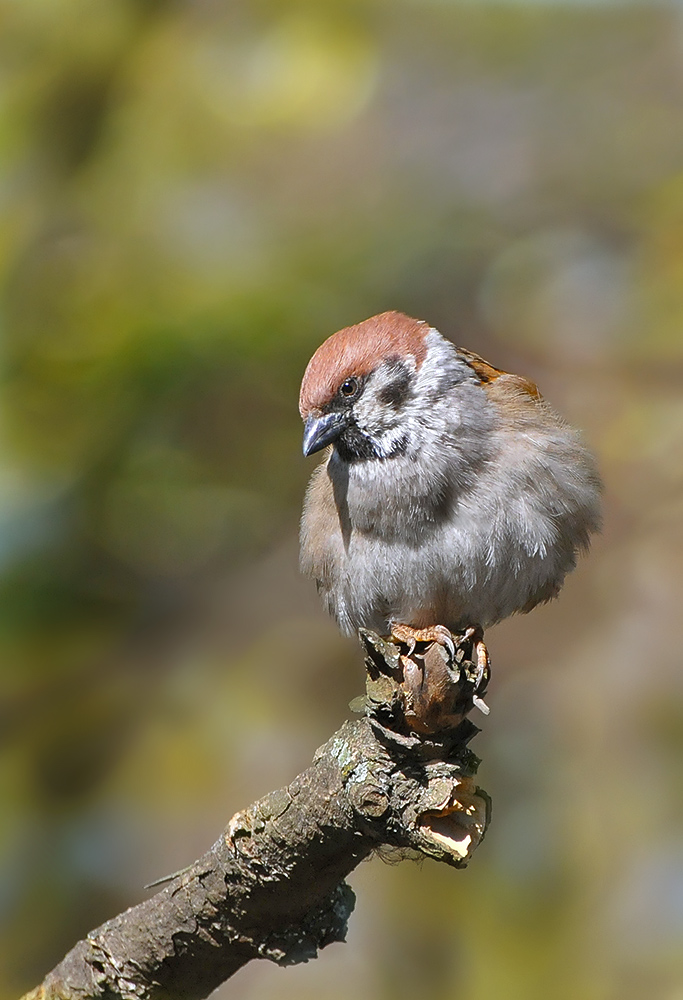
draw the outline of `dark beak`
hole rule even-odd
[[[309,416],[305,422],[303,442],[303,454],[307,457],[322,449],[336,440],[348,426],[348,415],[341,412],[331,412],[317,416]]]

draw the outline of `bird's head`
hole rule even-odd
[[[339,457],[346,462],[355,463],[375,459],[382,460],[409,453],[414,454],[428,443],[444,442],[443,431],[450,435],[468,421],[472,407],[478,408],[470,394],[453,399],[453,387],[466,384],[479,386],[484,381],[476,366],[477,361],[499,374],[474,355],[466,356],[427,323],[394,311],[383,313],[333,334],[315,352],[304,374],[300,396],[300,412],[305,424],[303,448],[306,457],[333,443]]]
[[[394,312],[386,312],[335,333],[320,346],[308,364],[301,386],[300,411],[305,424],[303,449],[305,455],[310,455],[333,443],[339,456],[347,462],[389,458],[404,453],[410,445],[411,428],[421,408],[427,413],[431,399],[438,395],[439,381],[448,378],[451,383],[455,373],[449,370],[456,358],[455,349],[425,322]],[[440,362],[434,355],[445,351],[448,355]],[[467,366],[456,377],[466,379]]]

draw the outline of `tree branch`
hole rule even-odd
[[[453,635],[453,649],[434,633],[390,643],[370,633],[360,634],[366,648],[367,694],[362,706],[366,717],[345,724],[315,755],[311,766],[286,787],[272,793],[236,815],[209,851],[155,895],[89,933],[25,1000],[87,1000],[93,998],[136,1000],[200,1000],[253,958],[267,958],[283,965],[306,961],[331,941],[343,941],[355,897],[343,878],[362,860],[383,845],[430,856],[456,867],[465,866],[483,836],[489,815],[489,799],[472,779],[479,762],[466,745],[478,729],[465,717],[485,689],[489,671],[475,662],[477,634]]]

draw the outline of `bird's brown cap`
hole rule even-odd
[[[411,355],[419,369],[427,352],[426,336],[430,329],[429,324],[394,311],[390,311],[372,317],[358,324],[342,329],[331,336],[319,347],[308,364],[302,381],[299,405],[301,415],[305,419],[311,412],[320,410],[332,400],[343,381],[351,376],[362,377],[372,371],[384,360],[390,357],[403,357]]]

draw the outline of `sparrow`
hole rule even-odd
[[[325,605],[346,635],[366,628],[382,635],[445,626],[451,633],[475,627],[481,630],[517,612],[525,612],[555,597],[601,521],[601,482],[592,457],[577,432],[552,410],[529,379],[502,371],[470,351],[457,347],[427,323],[391,310],[336,332],[317,349],[304,372],[299,409],[304,423],[303,449],[305,457],[326,449],[324,460],[313,472],[305,498],[301,529],[301,569],[314,578]]]

